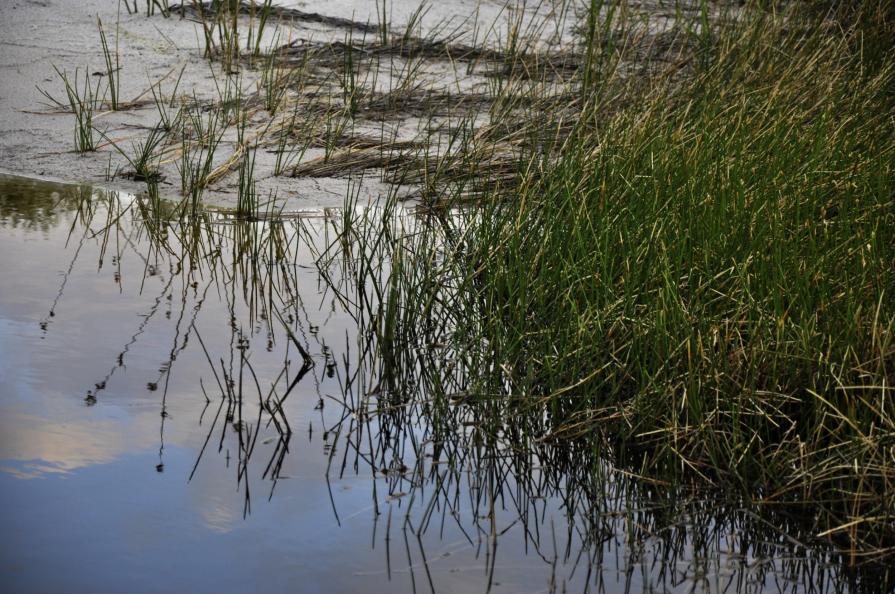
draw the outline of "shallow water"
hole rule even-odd
[[[360,303],[365,287],[351,287],[350,264],[333,241],[344,219],[338,212],[273,221],[239,222],[212,212],[188,225],[164,225],[137,197],[0,176],[0,531],[0,590],[11,592],[307,592],[790,591],[829,592],[879,587],[820,549],[803,546],[800,534],[774,526],[750,510],[640,482],[572,446],[533,453],[476,449],[476,439],[458,440],[448,456],[438,453],[446,438],[432,429],[425,402],[390,402],[376,383],[380,365],[367,340],[377,305]],[[404,232],[415,226],[412,214],[396,214]],[[388,262],[379,262],[380,277],[388,277]]]

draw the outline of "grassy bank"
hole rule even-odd
[[[719,484],[770,506],[796,504],[810,533],[830,539],[857,560],[891,554],[895,513],[895,340],[895,123],[893,119],[895,65],[887,44],[892,30],[883,5],[821,14],[801,5],[778,12],[756,7],[691,33],[685,58],[647,76],[616,79],[610,70],[594,70],[580,121],[561,146],[531,157],[513,200],[494,203],[437,224],[448,243],[421,269],[398,260],[391,281],[397,306],[385,314],[382,352],[400,368],[423,369],[424,381],[437,396],[478,402],[479,417],[503,416],[481,424],[496,437],[507,423],[533,427],[528,440],[584,440],[652,480]],[[408,363],[407,344],[449,344],[450,357],[464,369],[439,372],[431,357]],[[426,240],[417,237],[411,250],[417,254]]]

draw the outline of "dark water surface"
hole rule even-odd
[[[351,259],[333,256],[341,216],[295,217],[273,222],[237,222],[212,213],[189,225],[164,225],[137,198],[0,176],[0,590],[7,592],[444,592],[836,591],[866,589],[867,584],[823,551],[802,546],[801,536],[775,526],[746,509],[722,508],[709,498],[677,497],[570,450],[504,456],[476,448],[475,418],[460,421],[453,450],[430,428],[425,400],[390,402],[378,384],[382,365],[368,346],[378,305],[364,300],[368,287],[352,286]],[[388,276],[389,262],[379,262],[380,276]]]

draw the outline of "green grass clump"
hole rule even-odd
[[[782,15],[754,10],[700,32],[699,48],[684,70],[595,92],[580,122],[555,159],[521,187],[514,203],[491,207],[472,221],[451,256],[459,278],[455,338],[477,351],[466,358],[483,393],[501,392],[545,408],[555,438],[601,433],[620,451],[634,452],[647,472],[731,484],[766,502],[816,503],[815,534],[847,537],[854,553],[876,554],[892,542],[895,513],[895,211],[894,60],[864,59],[865,19],[850,27],[833,18],[791,11]]]
[[[97,107],[99,92],[99,83],[95,87],[91,86],[89,72],[85,71],[83,75],[83,88],[79,83],[79,72],[76,68],[74,75],[70,77],[68,73],[55,66],[53,67],[63,84],[67,101],[59,100],[44,90],[38,87],[39,92],[53,104],[72,113],[75,118],[75,125],[73,134],[75,150],[80,153],[96,151],[96,143],[94,133],[93,116]]]

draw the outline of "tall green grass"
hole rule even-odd
[[[850,536],[854,550],[874,550],[893,536],[895,465],[895,340],[895,111],[895,60],[866,61],[860,45],[869,37],[859,25],[840,29],[840,21],[792,11],[781,14],[754,10],[745,17],[719,21],[685,74],[637,81],[592,102],[557,159],[542,163],[540,174],[521,186],[513,204],[493,207],[465,230],[464,248],[457,260],[465,291],[457,334],[488,346],[478,370],[509,393],[543,405],[560,437],[602,432],[622,450],[639,452],[653,471],[736,485],[767,501],[817,501],[819,534]]]
[[[718,484],[763,503],[804,505],[815,536],[833,539],[856,558],[891,554],[895,513],[895,198],[895,66],[891,49],[867,47],[868,26],[887,27],[862,5],[856,12],[816,14],[798,5],[780,13],[754,6],[697,30],[684,58],[647,77],[590,71],[581,89],[588,106],[560,148],[545,145],[532,152],[509,202],[504,197],[449,215],[438,209],[422,228],[394,249],[389,277],[378,293],[386,304],[376,325],[385,387],[408,398],[422,386],[438,401],[477,402],[478,426],[497,435],[510,423],[528,440],[590,440],[619,463],[661,480]],[[592,59],[589,69],[618,61]],[[434,349],[427,358],[412,351]]]

